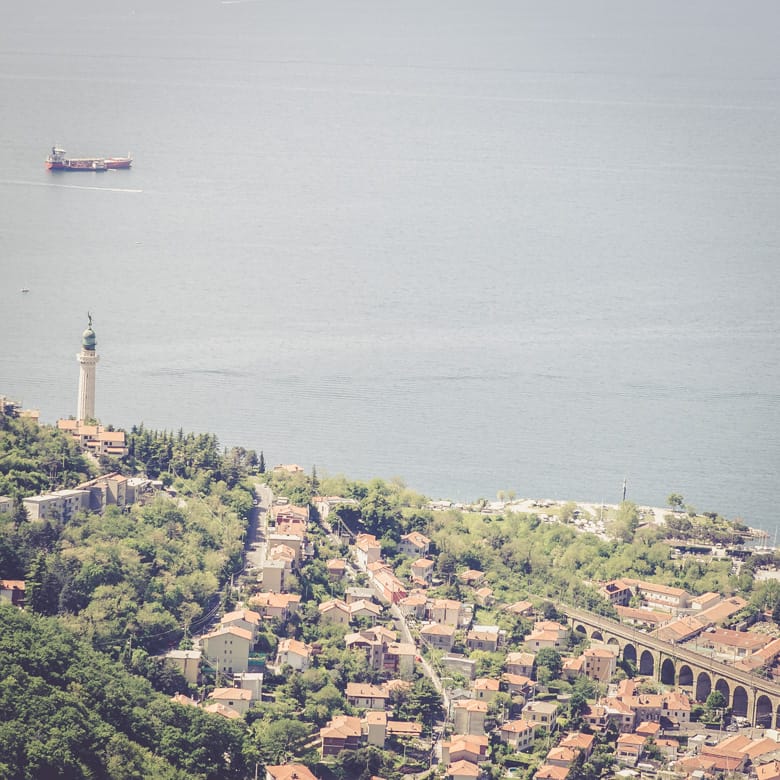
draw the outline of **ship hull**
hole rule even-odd
[[[124,157],[120,158],[106,158],[104,161],[107,169],[126,169],[131,167],[132,162],[132,158],[128,157]]]
[[[107,167],[106,163],[101,159],[73,159],[62,161],[47,161],[46,166],[49,170],[56,171],[60,170],[75,171],[105,171]]]

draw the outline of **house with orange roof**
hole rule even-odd
[[[265,593],[257,593],[249,599],[249,605],[264,618],[277,618],[281,620],[285,620],[297,612],[299,606],[301,601],[301,596],[297,594]]]
[[[683,691],[673,691],[664,694],[662,706],[662,716],[675,723],[680,724],[689,723],[691,719],[691,714],[692,706],[689,697]]]
[[[723,596],[719,593],[710,591],[696,596],[692,596],[690,600],[690,608],[695,611],[701,611],[709,608],[719,603],[723,600]]]
[[[474,698],[478,700],[490,702],[494,700],[499,692],[500,686],[499,680],[490,678],[478,678],[473,681],[472,688]]]
[[[327,561],[326,564],[327,575],[329,580],[333,582],[341,580],[344,576],[346,571],[346,562],[340,558],[335,558]]]
[[[506,636],[506,632],[497,626],[487,626],[477,625],[468,631],[466,638],[466,646],[471,650],[485,650],[489,652],[496,652],[502,644]]]
[[[527,646],[533,650],[537,650],[545,648],[556,649],[563,647],[567,644],[568,633],[568,629],[555,621],[539,621],[534,624],[534,630],[525,637],[524,641]]]
[[[381,591],[382,596],[384,600],[391,604],[396,604],[406,597],[408,593],[406,586],[401,582],[389,568],[385,567],[369,573],[369,577]]]
[[[369,564],[377,562],[381,557],[381,545],[373,534],[361,533],[355,538],[354,549],[355,557],[360,567],[366,569]]]
[[[498,733],[500,741],[510,746],[516,751],[523,751],[533,747],[535,736],[535,727],[529,720],[522,719],[505,722],[501,725]]]
[[[483,582],[485,577],[484,572],[473,569],[469,569],[458,575],[458,578],[463,584],[467,585],[474,586]]]
[[[780,761],[777,760],[773,760],[767,763],[759,765],[753,768],[756,774],[756,780],[780,780]]]
[[[646,608],[637,608],[625,606],[615,606],[620,622],[650,630],[656,629],[661,625],[670,621],[670,616],[668,612],[662,612],[653,610]]]
[[[266,765],[265,769],[266,771],[265,780],[318,780],[307,767],[301,764],[287,764],[279,766],[270,766]]]
[[[702,634],[697,641],[697,646],[712,649],[717,653],[736,659],[749,656],[765,647],[772,639],[766,635],[750,632],[743,632],[727,629],[717,628]]]
[[[706,628],[708,624],[702,620],[700,616],[683,616],[658,627],[652,634],[654,636],[665,641],[676,644],[688,641],[699,635]]]
[[[380,686],[364,683],[349,682],[346,686],[346,698],[349,704],[359,709],[380,710],[385,710],[389,697],[389,690],[384,686]]]
[[[624,577],[623,581],[644,601],[650,605],[673,612],[687,608],[690,600],[690,594],[683,589],[652,582]]]
[[[208,695],[209,701],[217,703],[234,710],[243,716],[248,711],[251,701],[251,691],[239,688],[232,687],[230,688],[217,688]]]
[[[623,733],[618,736],[615,752],[615,757],[618,762],[631,766],[635,766],[639,761],[642,755],[646,741],[643,736],[632,733]]]
[[[275,547],[283,545],[293,550],[295,555],[294,560],[296,566],[301,561],[304,539],[296,534],[284,533],[269,533],[267,540],[267,551],[269,559],[274,557],[273,551]]]
[[[532,695],[536,687],[536,683],[526,676],[504,672],[500,679],[500,690],[508,693],[513,696],[520,696],[527,697]]]
[[[348,603],[350,621],[355,621],[361,618],[365,618],[374,621],[381,615],[382,608],[371,600],[359,600]]]
[[[573,732],[566,735],[559,744],[559,747],[565,747],[583,753],[586,758],[590,757],[593,751],[595,740],[594,735],[575,732]]]
[[[234,709],[217,702],[213,702],[208,704],[203,705],[201,709],[205,712],[218,715],[228,720],[236,720],[242,718],[241,714]]]
[[[454,643],[456,631],[455,627],[451,625],[435,623],[431,623],[424,626],[420,629],[420,637],[429,645],[434,648],[448,652],[452,647]]]
[[[535,663],[535,654],[528,652],[510,652],[506,655],[504,664],[507,673],[521,675],[529,678],[533,675],[533,671]]]
[[[181,693],[177,693],[171,697],[170,701],[171,701],[182,706],[192,706],[197,707],[199,706],[199,702],[192,698]]]
[[[400,537],[399,549],[399,553],[406,555],[426,556],[430,548],[431,540],[423,534],[418,531],[413,531]]]
[[[318,607],[321,621],[328,623],[339,625],[347,625],[350,623],[351,613],[348,605],[340,599],[332,599],[321,603]]]
[[[201,637],[200,642],[203,658],[222,673],[238,673],[248,671],[249,661],[249,652],[254,642],[250,631],[233,626],[221,626],[215,630]]]
[[[616,579],[602,584],[599,589],[602,596],[614,606],[627,606],[632,598],[633,594],[631,587],[625,580],[620,579]]]
[[[4,579],[0,581],[0,601],[2,601],[21,608],[25,602],[26,585],[24,580],[18,580]]]
[[[320,747],[323,758],[329,756],[334,756],[343,750],[357,750],[360,746],[363,731],[360,719],[356,717],[344,715],[336,715],[319,731],[320,739]]]
[[[492,588],[484,586],[475,591],[474,595],[474,599],[477,604],[484,607],[491,607],[495,602],[495,600]]]
[[[425,610],[427,602],[427,598],[423,592],[415,590],[407,596],[399,601],[398,604],[400,610],[404,616],[414,618],[421,621],[425,615]]]
[[[482,735],[457,734],[442,742],[441,763],[446,764],[453,763],[460,760],[465,760],[477,764],[484,762],[488,759],[487,753],[489,741],[487,736]]]
[[[262,618],[258,612],[248,609],[239,609],[225,614],[220,621],[220,625],[225,626],[233,626],[244,629],[250,632],[252,636],[252,642],[256,641],[259,628]]]
[[[569,771],[569,767],[563,767],[545,763],[534,774],[534,780],[566,780]]]
[[[504,607],[504,611],[508,612],[515,615],[524,616],[531,616],[534,612],[534,608],[532,602],[525,600],[520,600]]]
[[[606,683],[610,681],[616,670],[617,666],[617,659],[616,652],[609,647],[589,647],[582,653],[583,665],[582,672],[590,679]]]
[[[281,668],[285,666],[289,666],[298,671],[304,671],[309,668],[311,660],[311,647],[304,643],[294,639],[287,638],[280,640],[277,650],[276,663],[277,668]]]
[[[472,735],[485,735],[484,723],[487,712],[487,702],[470,699],[464,699],[453,702],[454,729],[457,734]]]
[[[283,593],[287,591],[293,573],[295,557],[294,551],[286,545],[280,545],[273,548],[270,555],[264,559],[260,573],[261,587],[262,592]]]
[[[463,609],[463,604],[458,600],[438,598],[430,602],[428,612],[430,620],[434,622],[450,625],[457,627],[460,626]]]
[[[410,570],[411,578],[425,586],[429,585],[431,583],[434,567],[434,563],[432,560],[425,558],[420,558],[411,563]]]
[[[578,756],[579,752],[569,747],[557,745],[549,750],[545,759],[545,764],[569,768]]]
[[[460,760],[447,766],[446,777],[450,780],[473,780],[480,777],[481,773],[478,765],[465,760]]]

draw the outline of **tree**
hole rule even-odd
[[[537,679],[540,669],[545,669],[549,672],[550,677],[554,679],[560,676],[562,670],[563,664],[561,656],[559,652],[551,648],[542,648],[537,653],[535,659],[535,666],[537,673]]]
[[[684,497],[677,493],[671,493],[667,498],[667,505],[675,511],[681,511],[684,505]]]
[[[258,473],[264,474],[266,470],[266,465],[263,451],[261,450],[259,457]]]
[[[705,703],[706,708],[711,711],[721,710],[725,708],[727,704],[725,696],[719,690],[713,690],[708,696]]]

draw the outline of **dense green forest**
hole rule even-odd
[[[254,755],[244,724],[208,715],[198,708],[173,703],[165,696],[154,692],[149,683],[91,647],[91,642],[64,628],[60,620],[38,616],[0,604],[0,776],[5,780],[48,780],[54,778],[133,780],[150,777],[165,780],[244,778]]]

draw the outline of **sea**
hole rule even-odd
[[[397,478],[431,498],[494,499],[501,490],[522,497],[617,502],[623,497],[660,507],[673,491],[689,504],[774,532],[780,520],[777,491],[780,460],[780,49],[778,0],[221,0],[8,0],[0,29],[0,392],[40,411],[44,423],[76,413],[79,341],[91,313],[98,344],[96,415],[106,424],[215,433],[223,445],[261,450],[268,464],[297,463],[309,471],[358,479]],[[130,171],[51,173],[42,163],[54,143],[76,156],[133,154]]]

